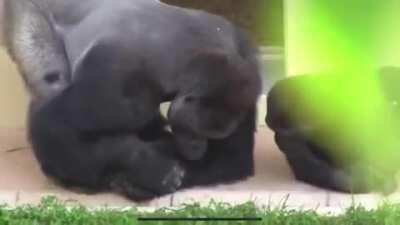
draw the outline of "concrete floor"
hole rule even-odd
[[[208,203],[211,199],[231,203],[242,203],[252,199],[260,205],[280,206],[283,202],[290,207],[314,208],[335,207],[348,207],[354,202],[369,207],[375,207],[382,198],[374,194],[354,196],[327,191],[296,181],[293,176],[283,156],[274,144],[272,132],[265,127],[261,127],[256,136],[255,156],[256,162],[256,175],[248,180],[229,185],[224,185],[209,187],[195,188],[183,191],[148,202],[142,204],[139,206],[150,207],[178,206],[182,203],[187,203],[193,201]],[[101,206],[122,207],[135,205],[135,203],[113,194],[106,194],[88,195],[71,192],[56,186],[43,176],[33,156],[25,137],[25,131],[21,129],[0,129],[0,204],[5,203],[12,205],[31,204],[38,203],[43,196],[54,195],[67,202],[76,202],[88,206]],[[400,195],[392,194],[389,199],[395,201],[400,200]]]

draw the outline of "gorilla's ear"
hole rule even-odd
[[[4,26],[4,41],[11,57],[17,64],[19,69],[25,80],[28,87],[36,94],[47,95],[61,86],[66,85],[69,75],[69,66],[63,42],[60,36],[58,35],[46,13],[30,0],[4,0],[4,12],[3,16]],[[56,86],[51,83],[55,81],[58,82]],[[51,77],[48,79],[45,77]]]

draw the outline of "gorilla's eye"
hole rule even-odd
[[[53,73],[49,73],[44,76],[44,80],[48,83],[51,84],[56,82],[60,80],[60,74],[56,72],[51,72]]]

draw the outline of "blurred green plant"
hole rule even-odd
[[[399,14],[400,6],[400,1],[396,0],[375,1],[377,0],[327,1],[304,0],[290,11],[294,15],[289,22],[293,30],[290,34],[292,42],[288,50],[293,54],[303,56],[297,61],[292,59],[290,68],[309,68],[310,74],[320,74],[332,77],[323,81],[310,80],[299,85],[297,91],[302,97],[302,105],[306,110],[300,113],[293,109],[292,113],[298,123],[302,123],[306,120],[314,124],[319,124],[320,131],[314,139],[320,141],[320,145],[332,150],[338,157],[351,163],[351,159],[356,158],[360,160],[361,167],[365,167],[364,175],[371,176],[371,185],[381,179],[375,179],[374,173],[386,174],[388,178],[400,169],[399,161],[400,157],[400,114],[396,105],[400,100],[400,69],[391,70],[394,75],[383,77],[381,68],[392,68],[400,65],[400,50],[397,43],[400,37],[400,33],[397,28],[400,24]]]

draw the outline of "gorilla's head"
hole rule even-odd
[[[184,131],[203,138],[220,139],[227,137],[234,131],[248,111],[255,106],[258,97],[261,91],[261,84],[258,69],[252,64],[246,63],[238,54],[225,52],[216,50],[204,50],[197,53],[189,62],[184,70],[183,78],[177,82],[182,86],[182,91],[178,94],[177,98],[173,101],[168,115],[171,126],[174,131]]]

